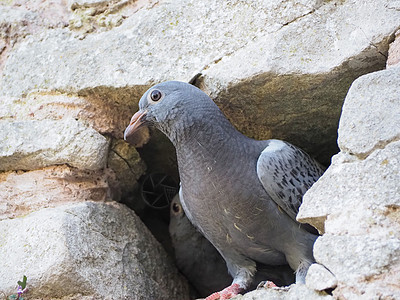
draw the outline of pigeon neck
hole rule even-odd
[[[245,138],[240,132],[236,130],[232,124],[226,119],[222,112],[219,111],[215,114],[209,114],[205,117],[194,121],[188,126],[186,125],[182,131],[174,135],[170,136],[170,138],[176,148],[178,156],[182,155],[186,156],[199,155],[203,157],[213,157],[220,154],[224,151],[227,156],[233,148]]]

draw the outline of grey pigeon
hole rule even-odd
[[[223,258],[215,248],[189,221],[184,212],[180,202],[179,195],[176,195],[171,202],[170,211],[170,216],[169,231],[175,254],[175,261],[178,268],[185,276],[194,287],[200,296],[204,297],[217,290],[220,290],[230,284],[232,277],[228,274],[225,262]],[[254,289],[260,281],[271,280],[279,286],[291,284],[294,280],[294,275],[289,266],[266,266],[258,264],[256,276],[253,284],[249,289]]]
[[[176,264],[178,268],[185,276],[194,287],[200,296],[204,297],[215,291],[223,288],[230,284],[232,279],[226,270],[226,266],[224,261],[217,251],[195,228],[190,222],[183,211],[178,195],[177,194],[171,202],[169,230],[174,251]]]
[[[302,196],[323,173],[321,166],[300,149],[286,142],[278,140],[269,140],[259,141],[248,138],[235,129],[211,99],[199,89],[189,84],[175,81],[170,81],[156,85],[148,90],[140,99],[138,112],[134,114],[124,134],[124,139],[129,139],[137,130],[146,125],[153,125],[164,133],[175,145],[181,183],[180,196],[181,202],[187,217],[218,250],[225,260],[233,281],[230,286],[206,299],[227,299],[247,289],[252,282],[256,271],[257,263],[268,265],[281,265],[288,264],[296,273],[296,282],[303,283],[309,266],[314,262],[312,250],[317,235],[311,233],[298,223],[295,218],[302,200]]]

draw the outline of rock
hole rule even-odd
[[[263,288],[248,293],[242,296],[237,296],[232,299],[239,300],[297,300],[301,300],[305,299],[310,300],[327,300],[333,299],[333,297],[324,292],[317,292],[307,288],[306,285],[297,284],[293,284],[287,288],[271,288],[267,289]]]
[[[359,233],[366,229],[359,226],[368,226],[364,219],[371,220],[371,209],[375,209],[375,207],[389,207],[394,204],[397,204],[396,193],[400,192],[398,184],[398,165],[400,162],[397,156],[399,151],[399,142],[393,142],[382,150],[377,150],[365,160],[351,160],[351,156],[340,153],[333,158],[332,164],[320,179],[305,195],[298,217],[300,221],[309,223],[316,227],[321,233],[328,232],[327,226],[333,226],[343,228],[342,222],[349,218],[355,222],[357,226],[347,226],[343,229],[345,233]],[[342,217],[334,222],[333,215]],[[359,202],[354,200],[356,199],[363,199]],[[333,232],[338,228],[332,228]],[[327,203],[325,199],[330,199]]]
[[[109,134],[117,138],[122,138],[124,129],[129,122],[130,112],[134,104],[130,103],[121,104],[121,99],[125,99],[135,96],[128,90],[120,90],[108,95],[105,91],[101,92],[105,98],[101,98],[88,90],[84,95],[63,94],[58,92],[34,92],[30,93],[25,97],[8,97],[2,96],[0,100],[3,104],[0,108],[0,120],[3,119],[11,121],[41,120],[57,120],[70,118],[77,119],[85,125],[94,129],[102,134]],[[143,139],[137,141],[137,147],[148,141],[148,132],[144,132]],[[140,88],[136,90],[140,91]]]
[[[323,291],[329,289],[334,289],[337,285],[337,281],[334,275],[322,265],[314,263],[315,264],[312,264],[307,272],[306,279],[306,283],[307,287],[313,290],[319,291]]]
[[[66,1],[53,1],[31,0],[13,0],[15,1],[2,2],[2,8],[6,12],[2,15],[9,20],[16,20],[9,17],[16,12],[24,17],[20,18],[20,19],[29,31],[28,34],[37,34],[39,31],[54,28],[67,27],[68,19],[70,12],[66,3]]]
[[[68,12],[62,1],[44,1],[36,0],[20,1],[10,1],[2,2],[0,6],[0,69],[1,71],[9,52],[16,43],[28,35],[36,34],[42,30],[48,28],[65,27],[66,25]]]
[[[134,190],[137,189],[137,184],[135,184],[141,176],[145,173],[146,167],[135,148],[130,145],[122,140],[113,140],[111,144],[110,150],[108,158],[108,167],[114,170],[117,179],[120,185],[123,197],[133,193]]]
[[[29,37],[13,49],[5,66],[0,86],[0,93],[19,97],[35,90],[85,94],[89,92],[104,99],[116,93],[131,94],[126,98],[118,96],[120,106],[140,97],[139,88],[144,89],[156,82],[172,79],[187,81],[195,74],[203,70],[203,77],[196,82],[213,97],[231,120],[241,131],[255,138],[263,139],[272,137],[285,139],[301,147],[326,163],[337,150],[334,141],[343,98],[352,81],[360,75],[383,68],[385,64],[385,57],[380,53],[386,53],[389,42],[396,29],[400,13],[385,1],[378,4],[365,1],[335,1],[325,2],[308,0],[283,2],[279,1],[254,3],[250,4],[237,1],[222,4],[211,0],[205,3],[196,1],[150,3],[133,13],[119,25],[105,32],[88,34],[84,39],[79,39],[67,29],[47,30],[40,36]],[[87,4],[82,0],[77,7],[92,9],[94,5],[112,5],[107,1]],[[193,21],[194,13],[201,22]]]
[[[396,273],[399,269],[399,265],[394,258],[400,254],[400,246],[399,235],[395,236],[389,232],[393,229],[386,229],[383,233],[365,234],[359,236],[330,234],[322,236],[316,243],[314,249],[315,256],[318,261],[329,268],[338,280],[338,286],[333,292],[334,296],[344,295],[344,298],[349,299],[360,297],[366,297],[366,299],[371,299],[391,297],[396,300],[400,295],[400,291],[396,287],[400,276]]]
[[[331,155],[337,152],[335,137],[343,100],[351,83],[360,75],[384,68],[386,58],[380,53],[386,53],[390,39],[399,26],[400,11],[389,8],[390,1],[372,2],[363,1],[330,1],[318,7],[276,30],[263,35],[250,41],[240,49],[211,65],[204,71],[204,75],[199,85],[216,100],[230,120],[242,131],[248,135],[259,139],[272,138],[280,138],[299,146],[327,165]],[[380,21],[384,19],[393,20],[385,25]]]
[[[74,119],[66,119],[55,121],[51,120],[31,121],[20,121],[14,122],[4,121],[0,121],[0,139],[2,142],[0,145],[0,170],[31,170],[57,164],[65,164],[86,170],[97,170],[105,167],[108,151],[109,143],[106,138],[93,129],[85,126]]]
[[[124,128],[129,120],[129,110],[124,112],[122,107],[118,108],[113,105],[113,97],[107,101],[103,101],[91,95],[84,97],[76,95],[68,95],[54,92],[52,93],[29,93],[25,98],[13,97],[2,97],[0,109],[0,123],[12,126],[19,123],[30,124],[41,124],[40,126],[47,124],[55,124],[46,129],[56,134],[58,130],[61,138],[67,134],[63,127],[71,125],[79,131],[81,127],[88,134],[94,134],[94,139],[88,136],[81,138],[81,134],[77,134],[73,141],[63,140],[58,146],[64,149],[55,156],[49,154],[49,149],[45,149],[41,140],[33,136],[30,141],[37,148],[36,157],[28,157],[32,160],[38,160],[41,155],[47,155],[45,160],[40,160],[41,164],[51,165],[62,162],[81,168],[86,168],[85,164],[103,160],[107,160],[107,166],[111,167],[115,174],[111,176],[110,170],[89,172],[84,170],[72,169],[65,166],[67,175],[57,171],[55,177],[60,177],[56,181],[48,170],[39,170],[26,174],[25,179],[16,181],[15,189],[19,190],[19,185],[25,186],[23,180],[29,180],[30,176],[39,182],[44,182],[43,187],[31,184],[28,198],[33,197],[39,201],[34,207],[38,209],[42,205],[47,206],[54,202],[58,204],[57,197],[62,199],[61,204],[70,196],[72,201],[85,201],[85,199],[96,200],[96,193],[99,199],[103,199],[105,194],[117,201],[133,191],[137,185],[137,180],[145,171],[144,164],[134,147],[123,147],[125,143],[115,138],[110,138],[112,143],[110,148],[108,141],[103,148],[102,141],[106,139],[101,135],[122,137]],[[10,205],[12,197],[16,197],[20,193],[9,190],[2,195]],[[13,163],[13,156],[0,158],[7,161],[11,170],[21,167]],[[9,139],[0,144],[0,149],[11,143],[15,149],[15,141]],[[75,182],[73,186],[68,186],[72,193],[65,193],[65,182]],[[103,188],[97,187],[95,183],[106,179],[107,184]],[[42,136],[56,145],[56,140],[47,134]],[[131,194],[131,202],[138,204],[137,195]],[[24,144],[21,149],[29,147],[22,135],[20,138]],[[26,197],[28,190],[24,187],[25,192],[17,198]],[[5,216],[11,216],[15,213],[11,210]],[[84,157],[93,155],[93,159],[88,160]],[[75,153],[80,147],[82,152],[77,155]],[[80,193],[78,184],[83,184]],[[45,189],[48,189],[47,194],[52,195],[47,198]],[[78,165],[74,160],[80,160]],[[121,117],[126,115],[126,120]],[[100,143],[96,147],[96,141]],[[130,168],[126,167],[129,162]],[[69,143],[67,147],[62,146]],[[118,180],[115,175],[119,175]],[[12,184],[6,186],[12,187]]]
[[[72,14],[69,20],[69,29],[80,33],[79,37],[83,38],[89,33],[105,31],[121,25],[126,18],[145,6],[154,5],[155,1],[150,0],[134,1],[116,0],[118,1],[104,0],[79,0],[77,1],[73,0],[68,2],[69,6],[72,11]]]
[[[390,44],[388,53],[387,66],[388,67],[394,66],[400,62],[400,30],[398,30],[395,35],[395,40]]]
[[[398,129],[400,125],[398,116],[400,112],[399,105],[400,68],[396,67],[366,75],[354,82],[349,92],[344,105],[339,130],[339,145],[343,151],[332,158],[332,164],[321,178],[305,195],[297,218],[301,221],[310,223],[320,231],[324,232],[324,223],[328,215],[346,213],[343,207],[349,207],[349,214],[352,208],[358,213],[360,205],[365,206],[374,204],[385,205],[390,205],[397,199],[392,193],[399,190],[398,181],[397,153],[396,138],[400,133]],[[364,199],[359,203],[354,204],[353,199]],[[360,226],[349,226],[354,230]],[[380,150],[387,145],[391,145],[386,149]],[[380,191],[375,190],[378,186]]]
[[[400,268],[397,258],[400,253],[400,222],[399,214],[400,174],[399,170],[400,160],[399,121],[400,85],[400,68],[394,66],[389,69],[362,76],[353,83],[344,104],[339,130],[339,144],[342,151],[332,158],[332,164],[321,178],[306,194],[298,216],[299,220],[309,222],[325,234],[316,241],[314,248],[314,255],[317,261],[331,271],[337,280],[337,286],[332,295],[340,299],[351,299],[358,298],[375,299],[380,298],[397,299],[400,295],[398,272]]]
[[[299,17],[312,11],[319,1],[303,0],[302,5],[293,3],[283,5],[279,3],[270,4],[254,3],[250,5],[239,1],[223,4],[212,1],[205,3],[192,0],[188,1],[162,2],[154,7],[150,4],[127,19],[119,26],[110,31],[89,35],[83,40],[78,39],[67,29],[48,30],[38,37],[29,37],[12,52],[6,63],[1,81],[1,94],[19,96],[37,89],[44,90],[74,92],[101,87],[113,87],[113,89],[144,85],[148,87],[155,82],[171,79],[188,81],[194,74],[215,59],[227,55],[240,48],[250,40],[294,20]],[[194,12],[201,22],[193,21]],[[264,17],[260,19],[260,12]]]
[[[363,158],[367,157],[370,153],[377,149],[381,148],[398,137],[400,125],[400,107],[399,103],[400,99],[400,67],[397,67],[363,76],[354,82],[346,97],[343,109],[346,113],[343,113],[340,120],[338,133],[339,133],[338,143],[341,150],[347,153]],[[362,110],[367,106],[369,110]]]
[[[110,169],[94,171],[85,171],[63,165],[61,166],[53,166],[42,169],[25,172],[21,171],[12,171],[0,173],[0,220],[21,217],[45,207],[55,207],[69,203],[83,202],[88,200],[97,201],[105,201],[117,198],[113,195],[119,193],[118,189],[115,185],[115,174]]]
[[[98,299],[188,299],[188,286],[171,263],[165,252],[133,212],[122,205],[115,203],[104,203],[86,202],[39,210],[25,217],[0,221],[0,256],[5,259],[0,260],[0,285],[3,292],[10,294],[14,291],[15,283],[24,274],[28,277],[29,298],[59,298],[63,296],[80,294]]]

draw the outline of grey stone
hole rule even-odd
[[[240,48],[250,40],[286,23],[312,11],[319,1],[305,0],[298,4],[294,1],[284,5],[278,1],[274,3],[261,1],[250,4],[239,1],[224,3],[212,1],[206,2],[186,1],[161,2],[155,7],[147,6],[129,18],[120,26],[111,31],[87,36],[84,40],[77,39],[67,30],[50,30],[37,37],[29,37],[12,52],[6,63],[1,81],[1,93],[18,96],[34,89],[58,90],[71,92],[99,86],[111,86],[115,88],[136,85],[150,85],[155,82],[171,79],[188,81],[194,73],[217,58],[224,56]]]
[[[188,299],[188,287],[186,281],[180,276],[163,249],[135,214],[124,206],[116,203],[103,203],[87,202],[40,210],[23,218],[0,221],[0,284],[1,290],[7,294],[13,294],[16,282],[24,274],[28,277],[29,297],[47,299],[79,294],[97,299]]]
[[[400,63],[400,30],[398,30],[395,35],[395,40],[390,44],[388,53],[387,66],[388,68],[395,65]]]
[[[116,179],[118,180],[123,196],[130,194],[136,189],[138,188],[137,184],[137,180],[145,173],[146,167],[135,148],[122,140],[113,140],[111,144],[108,160],[107,164],[109,168],[113,169],[116,175]]]
[[[399,152],[397,139],[400,135],[400,123],[399,98],[400,92],[399,75],[400,68],[393,67],[387,70],[369,74],[360,78],[353,84],[345,101],[339,129],[339,143],[343,151],[332,158],[332,164],[320,179],[304,196],[303,203],[297,216],[298,220],[309,223],[316,227],[320,232],[324,232],[328,223],[325,223],[327,216],[335,214],[339,215],[352,214],[352,220],[356,217],[362,220],[364,213],[358,207],[367,208],[372,205],[391,205],[399,201],[397,196],[400,192],[398,167],[400,163],[398,157]],[[359,226],[349,226],[349,230],[358,230]],[[359,159],[365,157],[366,153],[371,153],[364,159]],[[363,199],[357,202],[353,199]]]
[[[0,121],[0,170],[31,170],[47,166],[59,164],[68,164],[74,167],[90,170],[104,169],[107,159],[109,142],[106,138],[93,129],[85,126],[74,119],[66,119],[64,120],[17,121],[15,122],[4,120]]]
[[[351,83],[360,75],[384,68],[386,59],[380,53],[386,53],[390,39],[399,26],[400,11],[388,8],[387,4],[392,1],[381,1],[375,2],[360,0],[362,1],[329,1],[311,13],[305,15],[275,31],[252,40],[243,47],[206,68],[200,85],[221,106],[228,117],[240,130],[253,137],[263,139],[272,137],[287,140],[300,147],[327,164],[331,155],[337,152],[335,140],[338,122],[344,97]]]
[[[320,179],[305,195],[297,219],[313,224],[324,236],[318,238],[314,246],[314,256],[317,262],[333,273],[337,280],[337,285],[332,294],[340,299],[397,299],[400,295],[398,287],[400,265],[397,258],[400,254],[400,197],[400,173],[399,168],[400,164],[399,93],[399,68],[394,66],[386,70],[365,75],[354,82],[346,98],[339,127],[339,141],[341,152],[332,158],[332,164]]]
[[[83,40],[68,29],[48,30],[39,35],[29,37],[14,47],[6,63],[0,83],[0,93],[15,96],[25,95],[33,90],[57,91],[87,95],[90,91],[106,99],[118,92],[118,105],[134,104],[140,94],[139,90],[158,82],[171,79],[187,81],[196,73],[203,72],[203,76],[197,83],[213,97],[234,124],[244,133],[254,138],[263,139],[274,137],[284,139],[301,147],[326,163],[337,148],[334,142],[341,106],[347,89],[357,76],[385,67],[385,57],[380,53],[386,53],[390,39],[397,28],[400,11],[388,6],[389,1],[369,2],[364,0],[350,1],[322,1],[314,0],[292,1],[258,1],[250,3],[239,1],[220,2],[216,1],[199,2],[194,0],[150,3],[128,16],[105,32],[88,34]]]
[[[286,288],[272,288],[266,289],[264,288],[247,293],[242,296],[237,296],[232,299],[241,300],[289,300],[305,300],[303,299],[312,300],[329,300],[334,298],[325,292],[319,292],[309,289],[306,285],[298,284],[294,284]]]
[[[6,1],[1,3],[0,8],[0,40],[4,39],[8,45],[14,46],[14,43],[28,35],[37,33],[41,30],[50,28],[61,27],[65,26],[66,16],[68,13],[63,1],[58,2],[46,2],[35,0],[31,0],[29,1]]]
[[[399,138],[400,134],[400,66],[393,66],[392,68],[362,76],[353,83],[346,97],[346,100],[343,106],[343,113],[340,120],[338,144],[342,151],[356,155],[363,158],[370,154],[373,150],[384,147],[388,143]],[[368,107],[367,111],[364,107]]]
[[[333,274],[323,266],[315,263],[311,265],[307,272],[306,279],[306,283],[307,287],[313,290],[319,291],[323,291],[327,289],[332,289],[336,287],[337,285],[337,280]]]

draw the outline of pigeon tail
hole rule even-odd
[[[305,260],[301,262],[301,263],[298,267],[295,273],[296,273],[296,283],[301,284],[305,284],[305,278],[310,265],[314,263],[313,261]]]

